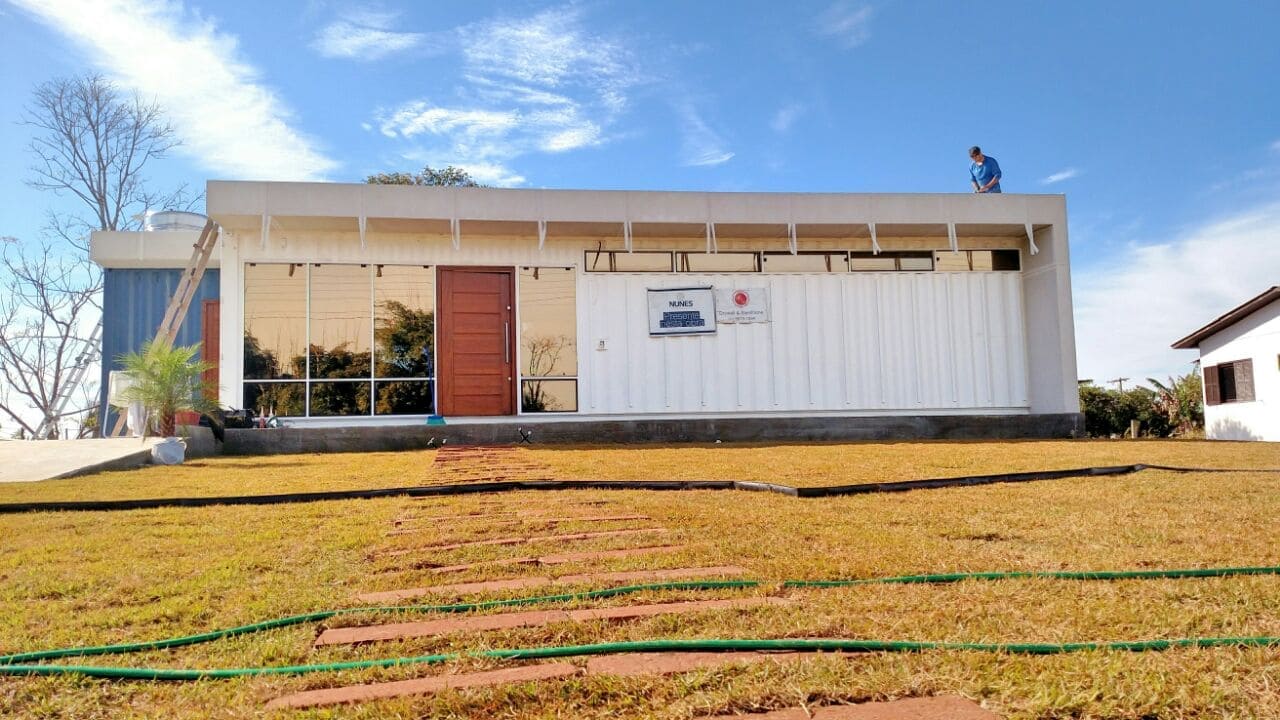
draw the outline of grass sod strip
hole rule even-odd
[[[490,609],[622,596],[646,591],[740,589],[761,587],[764,583],[752,580],[725,580],[652,583],[571,593],[469,603],[351,608],[315,612],[273,619],[251,624],[186,636],[142,642],[37,651],[0,656],[0,675],[10,666],[59,658],[130,653],[187,646],[284,627],[326,620],[341,615],[363,613],[461,613]],[[1117,571],[1027,571],[958,573],[902,576],[856,580],[814,581],[784,581],[783,588],[818,588],[873,584],[953,583],[968,580],[1028,579],[1033,578],[1087,580],[1156,579],[1224,577],[1243,575],[1280,575],[1280,566]]]
[[[1126,475],[1150,469],[1183,473],[1280,473],[1280,469],[1240,469],[1179,467],[1137,463],[1125,465],[897,481],[891,481],[817,487],[795,487],[783,484],[753,481],[715,480],[509,480],[454,484],[256,495],[161,498],[118,500],[21,502],[0,503],[0,514],[78,511],[111,511],[183,507],[205,507],[221,505],[264,505],[394,497],[436,497],[520,491],[595,490],[643,490],[666,491],[697,490],[734,490],[772,492],[799,498],[812,498],[1026,482],[1069,478]]]
[[[1106,642],[1054,643],[984,643],[868,640],[858,639],[745,639],[657,640],[493,650],[293,666],[219,669],[170,669],[45,665],[0,665],[0,675],[77,675],[106,679],[125,679],[155,681],[188,681],[274,675],[291,675],[422,664],[438,664],[466,658],[524,660],[642,652],[730,652],[734,651],[795,652],[921,652],[939,650],[1045,655],[1104,650],[1137,652],[1160,651],[1176,648],[1247,647],[1280,646],[1280,637],[1255,636],[1251,637],[1218,637]]]
[[[747,580],[727,580],[723,581],[686,581],[643,584],[571,593],[442,605],[420,605],[346,608],[301,614],[197,634],[151,641],[37,651],[0,656],[0,668],[9,665],[67,657],[121,654],[188,646],[285,627],[322,621],[342,615],[367,613],[376,614],[463,613],[490,609],[613,597],[648,591],[733,589],[758,587],[760,582]]]

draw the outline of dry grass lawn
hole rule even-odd
[[[310,645],[321,626],[296,627],[168,651],[62,661],[107,665],[214,668],[299,664],[467,650],[636,639],[836,637],[919,640],[1048,642],[1280,634],[1280,577],[1101,582],[1033,580],[783,591],[774,581],[974,570],[1165,568],[1280,564],[1280,475],[1254,472],[1184,474],[1150,471],[1135,475],[813,500],[740,492],[565,491],[415,500],[399,498],[292,505],[0,516],[0,654],[55,647],[163,638],[314,610],[355,606],[357,592],[529,575],[738,564],[767,585],[748,591],[647,593],[579,604],[600,606],[756,594],[788,596],[793,604],[619,623],[568,624],[316,650]],[[1220,648],[1139,654],[1106,652],[1040,657],[961,652],[810,657],[794,663],[734,667],[661,678],[585,678],[500,689],[479,689],[278,716],[388,718],[673,718],[926,694],[961,693],[1010,718],[1280,718],[1280,648]],[[521,449],[519,455],[565,478],[720,478],[827,484],[1137,462],[1241,468],[1280,468],[1280,448],[1274,445],[1154,442],[917,443]],[[442,481],[430,451],[393,454],[231,458],[60,481],[0,486],[0,501],[142,497],[407,485]],[[192,683],[113,682],[72,678],[0,678],[0,717],[258,717],[269,699],[298,690],[502,665],[470,660],[438,668],[420,667]],[[442,552],[417,548],[448,541],[647,526],[672,529],[660,542],[688,545],[682,552],[546,567],[510,565],[441,576],[411,566],[657,544],[654,538],[620,537],[527,546],[485,546]],[[531,516],[627,514],[648,514],[653,520],[548,525]],[[433,523],[432,519],[478,511],[524,513],[523,525],[498,527],[483,518]],[[357,615],[330,620],[327,627],[391,619],[387,616]],[[396,519],[421,532],[387,537]],[[378,554],[395,548],[414,551],[396,558]]]

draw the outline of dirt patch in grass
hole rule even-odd
[[[511,531],[482,520],[423,522],[419,536],[385,537],[397,517],[539,512],[551,516],[601,514],[583,503],[609,499],[609,514],[644,514],[669,531],[662,542],[685,547],[675,552],[605,557],[556,565],[556,575],[737,564],[768,585],[747,591],[664,591],[556,605],[555,610],[755,596],[787,597],[792,603],[618,622],[584,622],[315,649],[311,644],[323,628],[427,618],[358,613],[318,625],[294,627],[169,651],[69,660],[103,665],[218,668],[312,663],[494,648],[666,638],[832,637],[966,641],[1098,641],[1221,635],[1280,635],[1280,578],[1268,576],[1113,582],[1031,580],[782,590],[775,581],[964,571],[1159,568],[1280,564],[1280,477],[1261,473],[1185,474],[1152,471],[1137,475],[811,500],[744,492],[565,491],[415,500],[402,498],[288,505],[0,516],[0,654],[62,646],[156,639],[321,609],[355,606],[358,592],[545,574],[538,565],[488,565],[439,576],[430,567],[553,553],[615,550],[653,543],[650,537],[600,537],[565,546],[477,546],[388,558],[378,551],[501,536]],[[796,662],[740,664],[663,677],[579,677],[537,684],[461,690],[280,717],[498,717],[671,718],[933,694],[963,694],[1010,718],[1280,717],[1280,649],[1218,648],[1141,654],[1102,652],[1046,657],[960,652],[806,657]],[[897,468],[905,477],[1141,461],[1219,466],[1280,466],[1279,450],[1265,444],[1143,443],[979,443],[690,448],[682,464],[669,448],[534,450],[567,477],[581,461],[583,477],[762,476],[775,473],[857,483]],[[422,677],[443,669],[403,667],[316,675],[186,683],[107,682],[70,678],[0,678],[0,717],[258,717],[269,700],[287,693],[354,683]],[[349,486],[349,482],[402,484],[405,472],[424,476],[422,453],[309,456],[291,467],[287,458],[226,458],[171,470],[158,468],[22,487],[23,492],[55,497],[136,496],[169,492],[164,478],[178,477],[186,492],[265,492]],[[449,671],[497,669],[515,664],[472,660],[450,664]]]

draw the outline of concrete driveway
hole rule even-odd
[[[157,442],[157,438],[112,438],[104,439],[30,441],[15,440],[0,441],[0,482],[24,482],[75,476],[105,470],[137,467],[149,461],[151,447]]]

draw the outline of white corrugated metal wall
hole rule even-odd
[[[1025,408],[1029,406],[1020,273],[909,273],[682,275],[584,274],[580,299],[580,411],[590,413],[732,412],[755,411],[898,411]],[[697,286],[769,288],[772,323],[720,325],[713,336],[649,337],[646,289]]]

